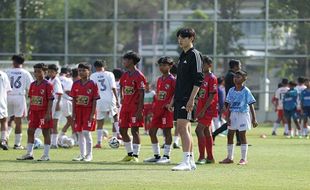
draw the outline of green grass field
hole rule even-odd
[[[104,142],[105,147],[99,150],[95,149],[93,154],[94,160],[90,163],[81,163],[72,162],[71,159],[79,154],[79,148],[75,147],[71,149],[63,149],[51,150],[50,156],[52,160],[49,162],[39,163],[36,161],[16,161],[16,157],[25,154],[25,150],[18,150],[0,151],[0,189],[119,189],[179,189],[224,189],[253,190],[260,189],[264,190],[269,189],[287,189],[310,190],[310,140],[304,139],[287,139],[281,135],[274,137],[269,135],[271,131],[270,126],[264,125],[249,132],[248,137],[249,143],[253,145],[249,149],[249,153],[248,158],[249,162],[247,166],[238,166],[237,164],[223,165],[218,164],[198,166],[197,170],[188,172],[172,172],[171,169],[174,165],[181,161],[182,154],[181,150],[173,150],[171,155],[172,163],[169,165],[162,165],[144,164],[142,160],[152,155],[152,149],[148,136],[142,135],[142,146],[140,158],[140,163],[134,164],[126,164],[117,162],[126,154],[123,146],[115,150],[108,147],[107,142]],[[217,137],[214,149],[216,161],[219,161],[226,156],[226,138],[222,137]],[[235,162],[238,162],[240,158],[240,147],[235,148]],[[34,152],[35,158],[39,158],[44,150],[40,149]],[[266,139],[259,138],[262,133],[268,134]],[[24,132],[23,141],[23,145],[26,145],[26,135]],[[15,138],[11,135],[10,146]],[[94,143],[97,135],[93,132]],[[198,153],[197,147],[195,146],[196,158]],[[279,129],[279,134],[283,132]],[[196,137],[194,136],[196,145]]]

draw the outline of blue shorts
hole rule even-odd
[[[284,115],[286,119],[290,119],[292,118],[295,119],[293,120],[298,119],[298,114],[296,109],[292,110],[284,110]]]
[[[310,117],[310,107],[303,107],[303,113],[304,111],[303,116],[305,118]]]

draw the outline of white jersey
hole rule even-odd
[[[72,98],[65,92],[67,91],[71,91],[72,85],[73,85],[73,81],[72,79],[65,76],[61,76],[59,77],[62,87],[64,93],[63,94],[63,98],[68,100],[72,100]]]
[[[297,101],[297,109],[300,110],[301,108],[300,95],[303,90],[307,88],[305,85],[298,85],[294,88],[296,89],[298,94]]]
[[[116,81],[116,90],[119,103],[120,106],[121,94],[121,90],[120,81]]]
[[[97,110],[100,111],[107,111],[111,109],[113,105],[116,105],[116,98],[113,93],[112,88],[116,89],[116,85],[115,78],[112,72],[106,71],[98,71],[100,72],[96,72],[91,75],[90,78],[92,80],[97,84],[98,88],[98,92],[100,96],[100,99],[97,100]]]
[[[56,76],[57,77],[52,78],[54,79],[50,78],[49,81],[53,86],[53,92],[54,100],[57,100],[58,99],[58,95],[63,95],[63,91],[61,83],[59,78]]]
[[[9,95],[20,95],[25,96],[26,94],[26,90],[29,90],[30,86],[30,85],[33,81],[33,78],[30,73],[26,70],[22,68],[11,68],[6,71],[6,72],[10,80],[10,82],[12,90],[13,91],[9,92]]]
[[[7,74],[2,71],[0,71],[0,95],[1,93],[0,100],[0,119],[2,119],[6,117],[8,117],[7,104],[7,95],[11,90],[10,82],[8,77]]]
[[[277,89],[275,93],[275,97],[278,99],[278,103],[277,110],[283,110],[283,101],[284,95],[289,89],[289,87],[281,87]]]

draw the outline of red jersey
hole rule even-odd
[[[144,89],[145,89],[146,79],[142,72],[138,70],[131,72],[128,71],[123,74],[120,80],[120,84],[122,89],[123,99],[122,104],[122,108],[128,110],[136,110],[139,102],[139,90]]]
[[[175,77],[171,74],[170,74],[166,77],[161,76],[163,77],[158,78],[157,83],[156,95],[154,101],[154,108],[157,109],[161,109],[166,105],[170,103],[172,98],[173,98],[175,89],[176,81]]]
[[[93,101],[95,101],[100,98],[99,94],[98,93],[98,88],[96,84],[91,80],[88,81],[84,84],[83,85],[81,80],[77,80],[79,81],[74,82],[73,87],[72,85],[71,94],[70,92],[71,97],[75,98],[75,103],[76,107],[80,107],[80,108],[84,107],[87,108],[91,108],[93,103]]]
[[[214,94],[213,100],[211,101],[210,105],[207,109],[205,113],[205,116],[210,117],[217,117],[218,115],[218,93],[217,80],[216,76],[212,73],[206,75],[202,84],[200,87],[200,89],[198,95],[198,100],[196,114],[199,114],[202,109],[205,105],[210,95],[210,94]]]
[[[54,99],[53,94],[53,88],[52,84],[47,81],[48,80],[43,80],[39,85],[37,81],[32,82],[30,86],[28,96],[30,99],[30,110],[34,111],[38,111],[47,110],[48,106],[48,101]]]

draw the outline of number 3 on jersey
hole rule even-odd
[[[105,91],[107,87],[104,82],[105,82],[105,79],[101,79],[97,81],[101,82],[100,83],[100,91]]]
[[[10,78],[11,88],[16,88],[17,89],[21,87],[22,85],[21,80],[20,82],[21,76],[17,76],[15,80],[14,81],[14,76],[11,76]]]

